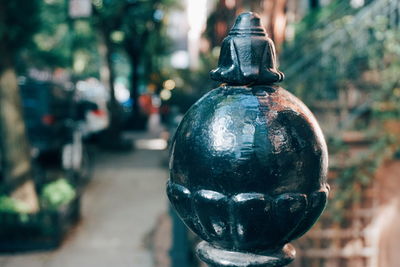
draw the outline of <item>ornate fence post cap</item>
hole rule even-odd
[[[205,241],[199,244],[197,252],[201,259],[212,266],[256,267],[284,266],[294,259],[295,252],[289,242],[301,236],[310,229],[325,208],[329,187],[326,181],[328,156],[326,144],[321,130],[314,116],[302,102],[283,88],[273,85],[283,77],[276,69],[273,44],[260,29],[261,25],[258,16],[252,13],[246,13],[241,15],[230,34],[224,41],[220,57],[219,67],[210,74],[219,80],[226,83],[208,93],[195,103],[184,116],[172,140],[170,159],[170,176],[167,186],[167,194],[171,203],[187,226]]]
[[[277,70],[275,47],[272,41],[267,35],[264,28],[261,23],[260,17],[257,14],[250,12],[240,14],[229,34],[224,40],[222,44],[218,67],[210,73],[211,78],[217,81],[234,85],[240,85],[273,84],[282,81],[284,77],[283,73]]]

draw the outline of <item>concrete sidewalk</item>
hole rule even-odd
[[[154,227],[158,216],[167,210],[167,200],[165,194],[165,184],[168,172],[160,165],[166,152],[156,151],[137,150],[129,153],[99,153],[96,157],[96,161],[93,179],[84,193],[82,205],[82,219],[78,226],[72,231],[60,249],[52,252],[22,254],[6,256],[0,256],[0,267],[21,267],[25,266],[36,267],[130,267],[134,266],[147,267],[153,266],[153,257],[144,244],[146,237]]]

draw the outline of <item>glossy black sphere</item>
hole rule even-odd
[[[314,117],[301,101],[282,88],[273,86],[222,86],[211,91],[199,100],[185,115],[175,135],[172,143],[170,163],[170,177],[167,190],[169,198],[181,217],[192,230],[205,240],[215,246],[233,250],[258,251],[277,248],[302,235],[313,225],[325,207],[328,191],[326,182],[327,166],[327,148],[321,131]]]

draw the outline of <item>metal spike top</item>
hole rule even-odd
[[[232,85],[270,85],[283,80],[284,76],[277,68],[275,48],[272,40],[267,35],[264,28],[261,23],[260,17],[257,14],[250,12],[240,14],[229,34],[223,41],[219,60],[218,67],[210,72],[211,79]]]

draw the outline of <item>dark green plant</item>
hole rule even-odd
[[[42,190],[41,197],[41,202],[45,209],[50,210],[56,210],[60,207],[69,203],[76,197],[76,191],[74,187],[65,179],[59,179],[55,181],[45,185]]]
[[[397,27],[390,27],[387,17],[383,14],[367,20],[357,20],[357,13],[344,11],[340,14],[329,15],[334,5],[339,5],[340,0],[319,12],[325,12],[324,16],[316,18],[318,27],[310,26],[314,15],[310,15],[298,28],[298,36],[291,45],[286,46],[286,50],[282,55],[282,69],[289,69],[299,62],[303,63],[302,67],[293,72],[288,74],[284,86],[292,90],[310,106],[319,101],[338,101],[340,92],[345,92],[351,88],[355,89],[366,99],[349,109],[349,115],[345,120],[340,122],[335,133],[330,133],[334,136],[343,131],[352,130],[363,132],[371,144],[367,147],[367,151],[358,158],[349,158],[339,165],[335,179],[331,182],[335,193],[328,206],[328,212],[336,221],[342,221],[345,212],[348,207],[361,200],[363,188],[368,187],[373,180],[377,170],[386,160],[391,159],[400,148],[400,137],[387,128],[387,123],[400,121],[400,55],[400,33]],[[347,154],[349,147],[342,140],[327,136],[331,141],[329,146],[332,157],[337,158]]]
[[[1,212],[12,213],[21,213],[19,214],[28,213],[29,211],[29,206],[28,206],[23,202],[12,198],[8,196],[2,195],[4,196],[0,196],[0,214]]]

